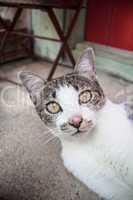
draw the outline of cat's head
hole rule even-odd
[[[54,133],[59,137],[71,137],[83,135],[90,133],[93,127],[95,127],[97,120],[97,114],[102,107],[105,103],[105,97],[103,91],[98,82],[96,76],[96,72],[94,60],[94,55],[93,50],[89,48],[85,50],[76,65],[74,72],[70,74],[54,79],[50,81],[46,81],[39,77],[29,72],[22,72],[20,77],[24,85],[29,93],[32,100],[40,117],[45,124],[54,130]]]

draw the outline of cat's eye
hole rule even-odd
[[[89,102],[91,100],[92,96],[91,92],[89,91],[91,90],[86,90],[82,92],[81,92],[79,96],[79,101],[81,104],[85,104]]]
[[[46,108],[49,113],[56,114],[60,112],[61,110],[61,108],[59,104],[53,101],[54,102],[49,102],[46,106]]]
[[[100,95],[99,94],[96,90],[94,93],[93,91],[92,98],[92,102],[93,104],[97,104],[97,103],[99,100]]]

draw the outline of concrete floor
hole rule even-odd
[[[46,142],[51,136],[48,129],[43,124],[37,115],[31,102],[24,88],[5,82],[1,82],[0,87],[0,164],[0,200],[2,198],[6,200],[98,200],[99,198],[71,175],[66,171],[60,158],[60,145],[59,141],[52,142],[46,145]],[[51,65],[45,62],[33,62],[29,60],[26,61],[16,62],[2,66],[1,69],[5,76],[15,81],[19,82],[18,75],[19,72],[25,70],[32,71],[46,78]],[[125,89],[131,84],[120,79],[98,71],[99,79],[107,95],[114,101],[121,101],[125,95]],[[55,76],[58,76],[73,70],[59,66]]]

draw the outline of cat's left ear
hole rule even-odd
[[[21,72],[19,77],[20,77],[21,80],[25,88],[26,88],[30,95],[31,99],[32,100],[34,104],[36,104],[40,97],[40,94],[43,89],[46,82],[40,77],[39,76],[34,74],[30,72]]]
[[[90,76],[95,76],[96,74],[95,58],[94,52],[92,48],[88,48],[85,50],[84,51],[80,57],[75,67],[74,71],[80,73],[78,74],[83,75],[87,77]]]

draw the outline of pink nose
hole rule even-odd
[[[69,120],[70,125],[71,125],[77,128],[79,127],[83,119],[82,120],[82,116],[78,115],[80,116],[76,115],[71,118]]]

